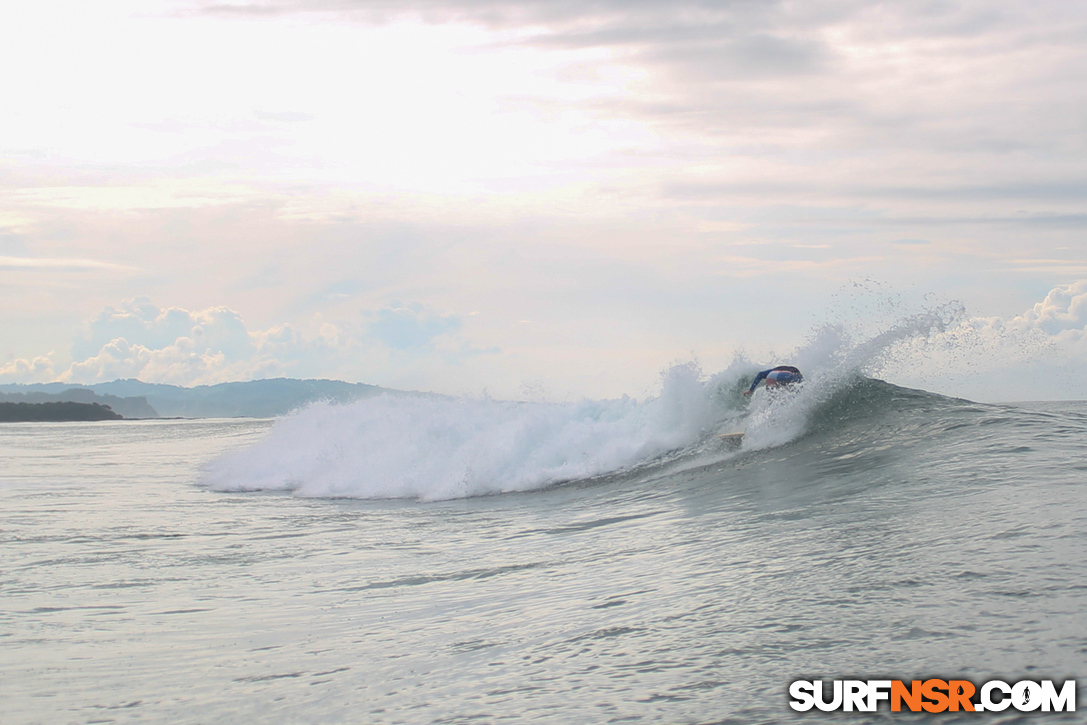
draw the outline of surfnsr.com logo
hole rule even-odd
[[[912,680],[909,685],[899,680],[834,680],[828,697],[824,697],[823,681],[798,680],[791,683],[789,690],[791,709],[803,712],[814,708],[827,712],[838,710],[849,711],[874,712],[882,702],[887,702],[892,712],[908,711],[933,713],[966,711],[970,712],[1003,711],[1011,707],[1022,712],[1076,712],[1076,680],[1067,680],[1058,688],[1052,680],[1033,681],[1025,680],[1011,684],[998,680],[988,681],[979,688],[968,680]]]

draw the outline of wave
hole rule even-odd
[[[205,467],[201,484],[218,491],[287,491],[307,497],[448,499],[537,489],[661,462],[687,458],[692,465],[707,457],[718,459],[738,454],[717,444],[713,434],[744,427],[743,453],[772,448],[876,416],[904,405],[934,405],[950,399],[921,391],[911,391],[861,376],[860,369],[903,339],[922,334],[941,324],[938,316],[911,319],[857,346],[846,342],[831,328],[822,329],[792,357],[806,370],[806,381],[795,391],[775,394],[761,389],[749,402],[741,395],[757,366],[739,358],[727,369],[705,379],[696,363],[678,364],[664,372],[660,396],[642,401],[630,398],[572,403],[531,403],[459,398],[383,396],[345,404],[317,403],[278,420],[266,438],[250,448],[229,453]]]
[[[231,453],[206,467],[203,483],[216,490],[287,490],[303,496],[324,497],[441,499],[528,490],[620,469],[689,445],[724,421],[724,411],[709,394],[696,365],[678,365],[666,372],[661,396],[642,402],[629,398],[573,403],[527,403],[431,397],[383,396],[343,405],[318,403],[279,420],[266,438],[251,448]]]

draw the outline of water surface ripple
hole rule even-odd
[[[199,486],[201,466],[223,452],[251,445],[267,433],[271,421],[163,421],[0,426],[0,596],[0,699],[5,723],[123,722],[402,723],[529,722],[747,723],[805,719],[787,708],[787,685],[795,678],[964,676],[975,680],[1076,677],[1087,662],[1087,575],[1087,503],[1084,496],[1087,407],[1082,403],[986,406],[906,397],[856,425],[841,424],[850,411],[819,410],[807,435],[787,445],[649,466],[535,491],[431,502],[308,498],[277,492],[218,492]],[[850,721],[889,720],[887,712]]]

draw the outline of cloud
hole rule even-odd
[[[1043,301],[1036,304],[1033,308],[1014,320],[1013,324],[1036,328],[1058,339],[1074,340],[1078,341],[1087,338],[1087,280],[1080,280],[1069,284],[1056,287],[1049,292]]]
[[[139,271],[132,267],[98,260],[73,258],[37,258],[0,256],[0,270],[47,270],[51,271],[72,270],[101,270],[127,272]]]
[[[15,359],[0,367],[0,382],[45,382],[55,380],[79,385],[128,378],[187,386],[279,376],[306,377],[334,376],[371,382],[383,376],[431,366],[456,365],[469,357],[497,352],[496,348],[477,348],[458,336],[465,317],[451,312],[442,313],[418,302],[395,303],[363,314],[363,320],[352,328],[319,319],[302,329],[286,322],[261,330],[250,330],[239,313],[222,305],[201,310],[158,306],[144,296],[107,307],[90,321],[73,348],[73,362],[58,370],[51,354],[31,359]]]
[[[253,113],[255,117],[261,120],[289,123],[301,122],[308,121],[313,119],[313,115],[309,113],[294,111],[279,111],[277,112],[255,109]]]
[[[960,328],[949,333],[963,339],[969,338],[971,333],[990,342],[999,341],[1006,350],[999,354],[987,354],[987,363],[998,365],[1013,358],[1021,359],[1037,355],[1041,346],[1046,347],[1046,356],[1060,358],[1083,358],[1082,362],[1087,364],[1087,343],[1087,328],[1087,278],[1055,287],[1048,292],[1043,300],[1021,314],[1009,318],[997,317],[972,317],[964,320]]]
[[[314,346],[289,325],[279,325],[263,331],[250,331],[239,313],[223,306],[192,311],[177,307],[160,308],[144,296],[107,307],[88,324],[73,346],[73,363],[57,377],[64,382],[91,383],[123,378],[137,378],[150,382],[190,385],[249,379],[284,373],[297,365]]]
[[[500,32],[494,42],[575,54],[568,72],[594,78],[599,90],[567,104],[590,110],[596,117],[631,120],[666,128],[677,149],[699,143],[696,175],[683,170],[662,178],[663,197],[701,196],[712,207],[740,194],[773,203],[788,200],[824,206],[845,199],[876,208],[906,224],[940,224],[943,217],[931,208],[956,209],[953,220],[1078,224],[1085,181],[1079,108],[1087,104],[1087,75],[1081,38],[1087,27],[1087,12],[1018,1],[874,4],[851,0],[823,3],[681,0],[667,4],[626,0],[565,1],[535,0],[264,0],[198,5],[212,14],[329,13],[371,24],[407,17],[433,23],[471,23]],[[609,72],[628,70],[632,80],[609,83]],[[992,209],[999,202],[1023,202],[1025,210]],[[576,56],[583,50],[602,51],[593,61]]]
[[[439,313],[419,303],[402,304],[395,302],[387,307],[366,314],[370,321],[368,327],[369,335],[393,349],[403,351],[425,351],[433,347],[434,340],[440,336],[457,331],[462,326],[462,318],[456,315]]]
[[[226,356],[222,352],[200,347],[200,341],[182,336],[166,347],[153,349],[118,338],[109,342],[94,356],[73,364],[60,378],[63,382],[90,383],[119,379],[138,378],[147,381],[185,385],[220,382],[229,376]]]
[[[115,305],[87,323],[68,358],[52,358],[59,374],[74,360],[81,376],[126,371],[194,379],[309,371],[375,380],[377,366],[419,366],[411,385],[435,388],[434,361],[470,341],[507,351],[480,363],[473,387],[522,374],[582,376],[589,367],[608,371],[582,389],[586,394],[619,394],[680,350],[787,344],[824,305],[838,282],[870,276],[999,309],[1004,330],[1056,283],[1085,275],[1081,236],[1087,220],[1082,108],[1087,104],[1086,7],[1004,0],[931,3],[799,2],[778,0],[226,0],[187,3],[197,13],[125,17],[78,10],[71,35],[27,32],[1,54],[36,70],[11,103],[29,111],[4,143],[50,151],[37,160],[11,150],[0,191],[6,239],[0,241],[0,276],[36,287],[11,297],[0,331],[28,375],[36,353],[68,343],[81,315]],[[231,309],[190,310],[114,301],[137,293],[163,299],[229,300]],[[125,261],[146,271],[121,285],[85,285],[77,276],[108,276],[102,260]],[[1022,326],[1047,336],[1075,312],[1055,305]],[[455,389],[471,373],[457,369],[440,383]],[[435,306],[386,304],[400,294]],[[453,310],[485,310],[474,322]],[[48,13],[37,10],[43,28],[56,29]]]
[[[163,309],[156,306],[146,296],[124,301],[118,308],[108,307],[95,317],[73,350],[73,357],[78,358],[94,355],[118,338],[149,349],[159,349],[172,345],[181,338],[197,341],[202,348],[222,353],[233,359],[245,358],[254,352],[253,341],[240,314],[224,307],[217,307],[195,312],[175,307]]]
[[[718,0],[678,0],[665,6],[649,0],[594,0],[587,2],[563,0],[251,0],[230,3],[214,2],[198,2],[193,4],[197,11],[213,15],[260,16],[295,13],[339,13],[374,22],[410,14],[434,22],[477,22],[495,28],[529,25],[566,28],[572,34],[605,28],[629,34],[637,33],[646,38],[668,32],[676,24],[696,26],[714,18],[749,18],[772,11],[786,4],[781,0],[722,2]]]
[[[1024,312],[1010,317],[964,317],[937,334],[908,339],[887,358],[880,374],[895,382],[969,398],[993,401],[1070,399],[1087,395],[1087,280],[1080,280],[1051,289],[1043,300]]]
[[[54,380],[56,376],[53,365],[53,361],[47,356],[39,356],[30,360],[24,359],[16,359],[0,366],[0,381],[11,383],[27,383],[46,382]]]

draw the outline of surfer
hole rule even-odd
[[[759,372],[748,390],[743,393],[744,396],[750,396],[755,390],[759,383],[765,380],[765,384],[768,389],[775,388],[779,386],[789,386],[803,381],[803,377],[798,368],[786,365],[781,365],[768,370]]]

